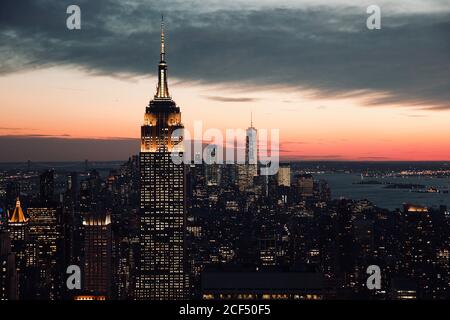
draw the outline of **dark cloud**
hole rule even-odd
[[[282,157],[282,159],[287,160],[328,160],[326,161],[333,160],[345,160],[346,158],[342,155],[337,155],[333,154],[327,155],[328,154],[322,155],[300,155],[296,154],[296,155]]]
[[[29,130],[33,130],[35,129],[28,128],[12,127],[0,127],[0,130],[3,131],[16,131]]]
[[[375,160],[379,161],[380,160],[390,160],[391,158],[380,156],[367,156],[363,157],[359,157],[356,159],[365,160],[363,161],[371,160]]]
[[[203,2],[184,3],[173,1],[155,2],[107,0],[99,1],[77,1],[82,10],[82,30],[72,31],[65,28],[66,8],[73,1],[27,0],[17,1],[3,0],[0,5],[0,73],[6,74],[23,70],[58,65],[71,65],[93,73],[115,75],[144,75],[154,71],[158,55],[159,14],[164,11],[168,26],[168,54],[170,74],[183,80],[217,84],[268,85],[291,86],[292,90],[309,88],[315,95],[328,97],[356,95],[366,97],[369,105],[403,104],[410,107],[443,110],[450,109],[450,13],[392,13],[383,11],[382,30],[371,31],[365,28],[365,7],[326,6],[285,9],[270,8],[231,10],[201,10]]]
[[[214,101],[223,102],[254,102],[258,100],[260,100],[259,99],[244,97],[233,97],[215,96],[204,96],[206,99]]]
[[[88,139],[60,137],[28,135],[22,136],[0,136],[0,162],[27,161],[27,160],[36,161],[69,161],[89,159],[98,161],[117,160],[125,160],[132,154],[136,154],[139,149],[139,139],[120,138],[98,139]]]
[[[0,137],[0,162],[21,162],[30,160],[33,161],[82,161],[86,159],[94,161],[126,160],[129,156],[137,153],[139,149],[139,139],[135,138],[110,137],[108,138],[71,138],[64,136],[38,135],[5,135]],[[191,152],[192,158],[195,153],[193,141],[186,141],[191,147]],[[282,153],[290,153],[291,151],[287,149],[279,149],[278,151]],[[210,143],[203,141],[202,148],[206,147]],[[266,149],[261,148],[260,152],[266,152]],[[233,147],[235,153],[239,148]],[[310,156],[315,159],[321,157]],[[329,156],[322,156],[323,160]],[[281,158],[286,157],[282,154]],[[334,155],[329,157],[335,158]],[[295,156],[292,158],[299,158]]]
[[[427,115],[411,114],[402,114],[403,116],[413,118],[418,118],[427,117]]]
[[[308,144],[312,142],[300,141],[282,141],[281,144],[282,146],[287,145],[305,144]]]

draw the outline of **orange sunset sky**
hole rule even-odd
[[[292,158],[371,160],[441,160],[450,159],[450,112],[418,110],[399,105],[365,107],[363,96],[333,99],[315,97],[314,93],[287,88],[233,88],[184,82],[171,78],[169,83],[172,96],[182,109],[183,121],[187,129],[192,131],[193,121],[202,120],[204,128],[245,128],[249,126],[251,111],[256,128],[280,128],[281,156]],[[83,71],[67,68],[49,68],[0,77],[0,94],[2,98],[2,117],[0,121],[0,131],[2,135],[34,135],[59,136],[67,139],[78,138],[139,138],[145,106],[154,93],[155,74],[131,79],[91,75]],[[213,101],[206,98],[218,94],[232,99],[242,97],[244,89],[246,97],[254,98],[253,102]]]

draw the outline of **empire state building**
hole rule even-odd
[[[182,137],[173,135],[174,131],[182,128],[180,109],[170,97],[167,79],[167,66],[165,54],[164,22],[161,21],[161,36],[160,59],[158,67],[158,83],[155,96],[146,108],[143,125],[141,129],[140,176],[140,256],[136,281],[136,298],[142,300],[174,300],[186,298],[185,249],[184,245],[185,231],[185,178],[184,165],[175,163],[172,159],[172,151],[182,156]]]

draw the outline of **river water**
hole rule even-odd
[[[412,191],[408,189],[394,189],[386,188],[386,184],[355,184],[355,182],[360,182],[362,177],[358,174],[350,173],[325,173],[321,174],[313,174],[315,179],[323,179],[327,181],[331,188],[333,198],[338,198],[343,197],[357,200],[362,199],[366,199],[380,207],[390,209],[401,208],[403,203],[410,203],[428,206],[433,206],[446,205],[450,208],[450,193],[420,193]],[[386,182],[402,184],[419,184],[434,188],[450,190],[450,178],[420,177],[386,177],[384,178],[365,178],[365,180],[374,180],[382,182]]]

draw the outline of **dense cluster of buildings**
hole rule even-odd
[[[49,170],[31,178],[6,181],[3,195],[0,228],[0,299],[240,299],[405,299],[422,298],[437,299],[450,298],[450,216],[446,207],[432,208],[409,205],[394,211],[378,208],[365,200],[331,199],[330,189],[325,181],[317,181],[310,175],[294,171],[289,164],[282,164],[278,174],[264,179],[257,175],[251,187],[243,190],[237,165],[185,164],[185,198],[179,221],[172,219],[158,225],[151,220],[147,226],[142,212],[141,169],[138,155],[116,169],[101,175],[97,171],[62,173]],[[379,265],[383,283],[380,290],[369,290],[366,285],[368,265]],[[81,266],[81,290],[68,290],[66,268],[71,265]],[[20,186],[29,183],[40,192],[20,192]],[[177,296],[151,296],[161,291],[165,294]],[[145,279],[152,276],[162,280],[153,282]]]

